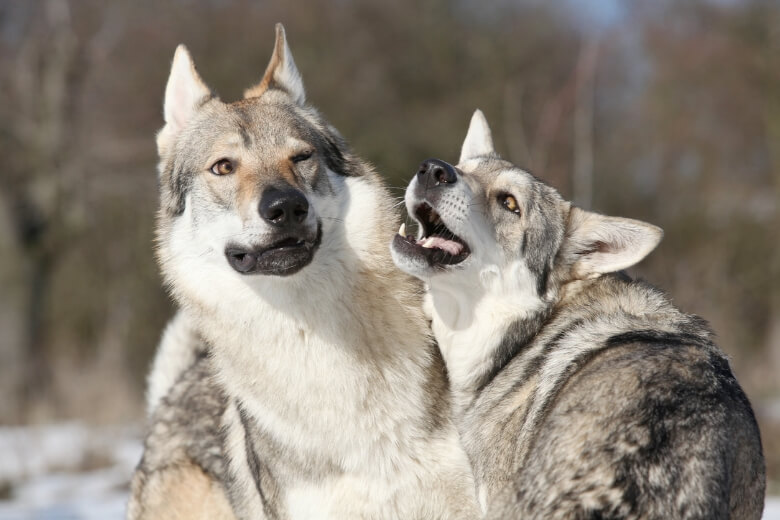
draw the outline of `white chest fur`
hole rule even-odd
[[[513,321],[527,316],[541,308],[543,303],[535,292],[536,285],[531,274],[522,262],[518,262],[500,271],[491,265],[483,269],[472,283],[452,283],[451,279],[431,283],[425,302],[425,309],[432,321],[432,328],[446,364],[457,400],[456,405],[465,405],[473,396],[474,386],[479,377],[494,364],[496,351]]]

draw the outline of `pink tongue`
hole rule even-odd
[[[417,245],[421,246],[427,243],[427,248],[437,248],[445,251],[454,256],[458,255],[463,249],[463,245],[457,242],[438,237],[421,239],[417,241]]]

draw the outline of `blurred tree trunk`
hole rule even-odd
[[[593,180],[593,137],[595,90],[595,75],[598,62],[599,44],[597,39],[591,37],[581,48],[576,69],[576,102],[574,114],[574,134],[573,147],[574,155],[572,185],[573,201],[582,208],[592,208]]]
[[[768,273],[770,297],[769,321],[767,336],[767,349],[774,366],[774,373],[780,372],[780,248],[777,243],[780,236],[780,76],[777,67],[780,62],[780,14],[775,10],[767,9],[769,18],[767,21],[769,29],[769,47],[764,65],[768,76],[764,86],[767,98],[767,109],[765,113],[767,145],[769,152],[775,192],[774,223],[772,227],[774,236],[769,239],[774,239],[773,257],[770,261],[770,272]]]
[[[34,210],[25,207],[27,201],[20,199],[15,210],[17,233],[20,238],[21,251],[26,263],[26,279],[27,295],[23,344],[26,360],[22,390],[23,410],[32,410],[40,400],[49,396],[52,376],[46,346],[46,312],[50,285],[55,264],[55,257],[46,245],[46,223],[39,218]]]
[[[83,75],[83,63],[78,61],[79,44],[73,29],[69,3],[64,0],[48,0],[31,6],[31,32],[44,31],[47,37],[26,37],[17,55],[12,83],[14,118],[11,127],[18,144],[19,160],[17,178],[11,185],[9,206],[13,217],[21,260],[24,264],[26,291],[24,336],[22,348],[26,359],[22,393],[24,412],[34,414],[36,406],[54,397],[51,391],[52,379],[50,353],[47,348],[49,300],[53,276],[64,245],[73,238],[74,230],[69,228],[68,215],[71,203],[66,172],[74,154],[71,150],[74,139],[74,114]]]
[[[48,407],[57,408],[59,396],[54,391],[53,347],[63,344],[58,336],[61,331],[52,330],[52,316],[54,280],[63,259],[83,235],[87,224],[88,187],[85,174],[92,151],[79,147],[91,101],[85,94],[89,74],[104,64],[125,29],[124,3],[100,4],[72,3],[67,0],[31,0],[15,6],[13,31],[6,28],[5,66],[14,73],[0,77],[5,100],[0,109],[4,124],[0,127],[7,178],[0,196],[0,202],[13,227],[14,256],[13,269],[17,274],[21,299],[18,353],[12,356],[22,366],[14,391],[18,393],[20,419],[33,419]]]

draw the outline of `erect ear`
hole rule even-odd
[[[658,245],[664,233],[661,228],[644,222],[632,219],[606,216],[571,207],[565,247],[568,259],[572,262],[572,275],[577,279],[594,278],[602,274],[622,270],[638,263]]]
[[[275,45],[271,59],[267,67],[263,78],[259,84],[245,91],[244,98],[258,97],[270,88],[280,89],[287,92],[296,103],[302,106],[305,102],[305,92],[300,74],[296,66],[287,43],[284,26],[279,22],[276,26],[276,36]]]
[[[490,129],[484,115],[481,110],[477,109],[473,114],[467,134],[462,147],[459,163],[460,164],[471,158],[495,154]]]
[[[212,93],[199,76],[190,55],[185,46],[180,44],[176,49],[165,93],[164,106],[164,113],[165,125],[157,137],[158,150],[162,153],[172,142],[176,135],[184,129],[203,102],[212,97]]]

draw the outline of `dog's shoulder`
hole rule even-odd
[[[133,476],[127,518],[160,518],[173,512],[198,511],[200,515],[192,518],[232,518],[225,485],[228,481],[223,433],[223,418],[227,405],[227,398],[214,377],[214,372],[205,344],[190,345],[178,344],[172,339],[185,339],[176,328],[184,325],[175,321],[167,329],[163,343],[171,347],[191,347],[180,352],[172,351],[165,353],[173,358],[164,363],[155,362],[155,369],[172,379],[165,386],[165,394],[159,397],[150,413],[148,430],[144,442],[144,452]],[[159,379],[158,391],[163,387]]]

